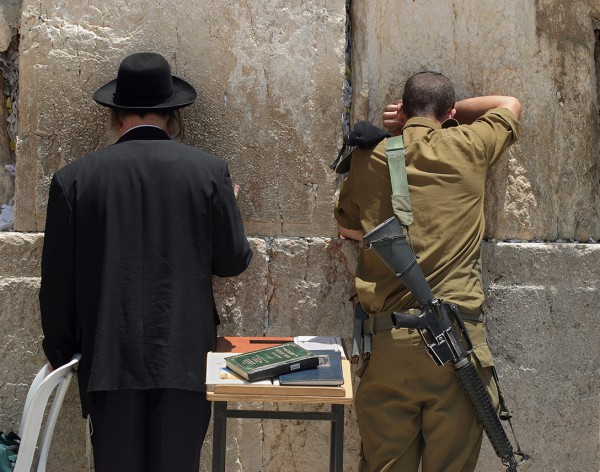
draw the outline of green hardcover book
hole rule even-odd
[[[255,381],[277,376],[283,374],[318,367],[319,363],[319,359],[317,355],[311,352],[294,343],[286,343],[279,345],[245,353],[239,354],[226,358],[226,364],[228,368],[238,375],[249,381]]]

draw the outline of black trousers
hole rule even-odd
[[[91,393],[91,437],[96,472],[198,472],[202,444],[211,418],[211,406],[204,393],[173,389],[154,389],[150,390],[124,390],[95,392]]]

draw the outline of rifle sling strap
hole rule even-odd
[[[387,147],[386,152],[392,188],[392,205],[395,215],[398,219],[401,225],[408,227],[413,223],[413,216],[410,202],[404,151],[403,137],[401,135],[387,138]]]

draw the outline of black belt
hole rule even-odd
[[[363,321],[363,332],[374,334],[381,331],[390,330],[394,327],[390,311],[390,313],[384,313],[369,315],[369,319]],[[461,315],[464,320],[479,322],[484,321],[484,313],[482,312],[474,314],[465,313],[461,311]],[[420,309],[411,309],[404,313],[414,316],[418,316],[420,313]]]

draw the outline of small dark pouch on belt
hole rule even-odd
[[[368,320],[369,316],[364,310],[359,302],[356,302],[354,306],[354,317],[353,342],[351,360],[351,364],[358,364],[360,358],[362,357],[364,361],[367,361],[371,353],[371,333],[363,328],[363,323]]]

